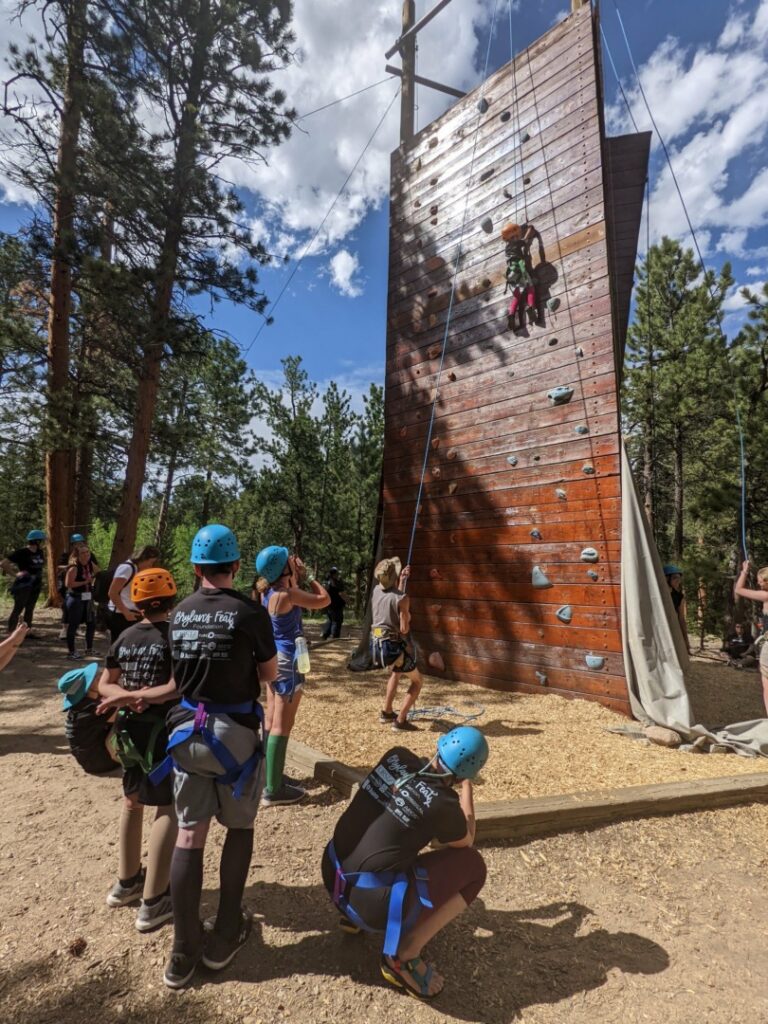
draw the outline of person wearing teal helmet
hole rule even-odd
[[[304,677],[296,667],[296,639],[303,635],[302,609],[320,609],[329,605],[330,597],[324,587],[308,574],[301,559],[290,554],[287,548],[274,545],[262,549],[256,559],[256,569],[259,574],[252,596],[261,599],[270,616],[278,654],[278,675],[267,687],[266,731],[268,736],[266,756],[266,784],[262,802],[266,807],[299,802],[305,795],[303,788],[285,780],[284,770],[288,741],[302,697]],[[310,585],[311,593],[302,587],[305,581]]]
[[[421,758],[404,747],[393,747],[380,759],[338,821],[333,836],[324,853],[321,866],[323,882],[342,915],[339,926],[350,934],[361,930],[385,932],[381,969],[386,981],[420,999],[431,999],[443,989],[443,978],[420,957],[427,942],[465,910],[477,896],[485,882],[486,868],[482,857],[474,847],[475,823],[472,783],[485,764],[490,750],[480,730],[464,725],[441,737],[432,759]],[[435,840],[445,845],[438,851],[420,852]]]
[[[663,570],[669,589],[676,617],[681,630],[687,653],[691,654],[687,623],[687,607],[684,593],[682,587],[682,569],[672,564],[665,564]]]
[[[43,546],[47,535],[41,530],[30,530],[26,537],[26,545],[8,554],[3,565],[5,571],[15,572],[15,578],[10,590],[14,603],[8,622],[8,633],[13,633],[22,614],[26,624],[31,630],[34,614],[34,610],[42,588],[42,578],[45,558]],[[35,635],[28,631],[27,637],[35,640]]]

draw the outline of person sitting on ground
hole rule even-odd
[[[762,603],[760,623],[762,635],[755,644],[759,647],[759,663],[763,693],[763,702],[768,716],[768,639],[765,638],[768,633],[768,566],[763,567],[758,570],[756,576],[759,589],[753,590],[746,587],[750,566],[749,561],[744,561],[741,572],[734,586],[734,595]]]
[[[270,546],[263,549],[256,558],[256,569],[264,582],[257,581],[257,591],[261,593],[261,599],[270,616],[277,652],[278,676],[267,685],[266,733],[268,737],[266,753],[266,784],[262,800],[264,806],[274,806],[299,802],[305,795],[304,789],[286,780],[284,770],[288,741],[301,700],[305,679],[296,666],[296,639],[303,634],[302,609],[321,609],[328,606],[330,598],[324,587],[311,577],[298,556],[291,556],[286,547]],[[312,589],[311,594],[300,586],[306,580]]]
[[[14,603],[7,627],[9,633],[13,633],[22,614],[26,624],[31,631],[35,607],[42,588],[42,577],[45,558],[43,546],[47,535],[41,530],[31,530],[26,536],[26,546],[9,553],[3,563],[4,572],[15,569],[15,578],[10,590]],[[28,632],[27,639],[36,639],[35,633]]]
[[[735,622],[733,629],[725,639],[722,650],[726,654],[728,666],[738,669],[754,666],[756,662],[754,639],[743,623]]]
[[[473,727],[461,726],[440,737],[434,757],[423,759],[404,747],[394,747],[382,756],[338,821],[332,840],[324,851],[321,868],[324,885],[341,912],[340,927],[351,934],[362,929],[386,932],[380,969],[389,983],[421,999],[433,998],[443,989],[444,979],[420,958],[424,945],[470,905],[485,884],[486,868],[481,854],[474,848],[475,826],[472,781],[482,769],[488,757],[488,744],[481,732]],[[419,852],[435,839],[445,847],[437,851]]]
[[[6,667],[11,661],[27,635],[29,628],[25,623],[20,623],[8,637],[0,643],[0,671]]]
[[[339,639],[343,622],[346,603],[345,585],[339,576],[339,569],[333,565],[329,571],[328,578],[325,583],[325,587],[330,599],[330,603],[326,609],[327,620],[321,639],[326,640],[330,638]]]
[[[375,568],[374,575],[377,581],[371,597],[372,618],[371,641],[371,656],[375,666],[390,669],[391,673],[386,686],[385,706],[380,713],[379,719],[382,724],[391,723],[393,730],[416,731],[417,727],[408,721],[408,712],[414,706],[422,687],[422,679],[417,667],[415,658],[406,641],[410,628],[411,614],[410,597],[404,593],[406,582],[410,575],[410,566],[401,569],[399,558],[383,559]],[[400,679],[404,675],[409,678],[409,686],[398,712],[394,712],[393,705]]]
[[[668,584],[675,612],[682,634],[687,652],[690,656],[691,652],[687,626],[687,608],[684,594],[682,588],[682,570],[674,565],[665,565],[663,570]]]
[[[73,549],[65,576],[65,603],[67,622],[67,632],[66,637],[69,659],[79,658],[75,648],[75,641],[78,628],[84,622],[86,630],[86,644],[85,657],[94,656],[93,645],[96,623],[92,597],[93,585],[96,569],[87,544],[78,542]]]
[[[123,801],[119,828],[118,879],[107,894],[106,901],[109,907],[123,907],[141,900],[134,927],[142,933],[154,930],[173,917],[169,888],[171,859],[177,834],[171,779],[168,775],[155,785],[149,777],[151,770],[164,759],[168,736],[165,720],[169,702],[176,702],[177,692],[172,678],[170,649],[168,639],[168,619],[177,590],[173,576],[163,568],[138,572],[131,582],[131,602],[142,614],[141,620],[129,626],[111,646],[98,686],[101,702],[96,712],[103,715],[118,709],[115,721],[115,753],[123,768]],[[146,875],[141,864],[142,836],[144,806],[157,808],[150,833]]]
[[[115,568],[109,588],[108,621],[111,643],[115,642],[123,631],[132,623],[139,621],[143,615],[133,604],[130,597],[130,585],[133,578],[138,572],[155,567],[160,557],[159,549],[151,545],[145,545],[134,553],[128,560],[120,564]]]
[[[222,524],[211,524],[199,530],[192,543],[191,560],[201,588],[178,604],[171,619],[170,630],[174,675],[183,703],[169,713],[169,750],[173,760],[174,793],[179,832],[171,866],[171,891],[174,920],[173,948],[163,976],[167,987],[178,990],[190,981],[201,959],[210,970],[222,970],[232,961],[251,933],[252,917],[241,904],[253,850],[253,829],[261,794],[263,774],[262,711],[259,701],[261,683],[267,685],[277,677],[276,651],[269,616],[261,605],[233,589],[241,554],[234,534]],[[213,815],[227,829],[219,864],[220,894],[218,910],[212,930],[204,932],[200,919],[204,848]]]

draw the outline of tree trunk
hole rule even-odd
[[[115,565],[126,558],[134,546],[139,516],[153,421],[161,377],[162,359],[169,332],[171,308],[188,193],[198,154],[197,127],[198,110],[213,32],[210,14],[210,0],[200,0],[199,26],[195,41],[187,93],[184,101],[173,172],[172,203],[169,209],[161,253],[155,273],[156,289],[154,306],[153,331],[141,362],[132,436],[128,447],[125,477],[110,564]]]
[[[684,492],[683,469],[684,465],[683,450],[683,431],[681,423],[676,423],[674,430],[674,553],[677,560],[682,560],[684,541],[683,519],[684,515]]]
[[[643,448],[643,491],[645,515],[651,531],[653,534],[654,520],[654,502],[653,498],[654,488],[654,473],[652,443],[650,432],[647,432]],[[648,431],[649,425],[646,425],[646,430]]]
[[[73,0],[67,21],[67,66],[60,126],[57,162],[57,180],[53,214],[53,245],[48,332],[47,414],[48,428],[45,463],[47,551],[47,566],[49,586],[49,602],[59,606],[60,600],[55,584],[58,557],[68,542],[67,533],[74,521],[74,471],[71,435],[72,397],[69,374],[69,339],[71,308],[72,270],[75,248],[75,215],[77,188],[77,155],[83,104],[83,68],[88,0]]]
[[[212,470],[209,466],[206,473],[206,478],[204,488],[204,493],[202,511],[202,520],[203,524],[208,524],[210,521],[210,509],[212,485]]]
[[[167,528],[168,516],[177,463],[177,450],[174,449],[169,460],[166,476],[166,479],[157,522],[155,534],[155,546],[162,548],[163,539]]]
[[[91,442],[80,444],[76,453],[76,480],[74,513],[73,522],[79,532],[87,532],[90,522],[91,512],[93,453]]]

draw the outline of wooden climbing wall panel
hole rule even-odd
[[[592,15],[589,4],[567,18],[417,136],[410,147],[393,155],[389,271],[384,479],[383,554],[407,554],[455,275],[456,281],[412,561],[413,631],[427,672],[505,690],[580,696],[629,712],[620,636],[620,441],[614,332],[617,312],[610,274],[599,76]],[[508,221],[535,224],[544,245],[543,261],[533,245],[542,321],[516,334],[508,327],[503,226]],[[547,394],[557,387],[572,389],[570,401],[557,405]],[[534,568],[552,584],[544,589],[533,585]],[[581,560],[588,548],[595,549],[596,562]],[[545,299],[560,300],[556,311],[546,307]],[[457,273],[455,260],[462,240],[462,259]]]

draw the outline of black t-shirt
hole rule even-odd
[[[754,644],[754,639],[750,636],[733,633],[727,639],[724,648],[732,657],[739,658],[743,656]]]
[[[178,689],[188,698],[222,704],[235,704],[258,700],[260,695],[258,664],[271,660],[277,653],[268,612],[258,603],[232,589],[201,588],[184,600],[173,611],[170,621],[170,636],[174,675]]]
[[[670,591],[673,603],[674,608],[677,613],[684,599],[684,595],[681,591],[670,588]]]
[[[330,598],[330,608],[336,611],[343,610],[347,602],[340,596],[345,588],[344,582],[337,578],[329,577],[325,584],[325,586]]]
[[[42,575],[45,558],[44,551],[40,548],[34,551],[27,547],[23,547],[7,555],[7,559],[17,565],[20,571],[29,573],[34,576],[41,577]]]
[[[159,686],[168,682],[172,673],[171,655],[168,637],[169,628],[167,620],[153,623],[141,621],[133,624],[127,628],[111,646],[106,661],[107,669],[121,669],[121,677],[118,683],[125,689],[131,691],[147,687]]]

